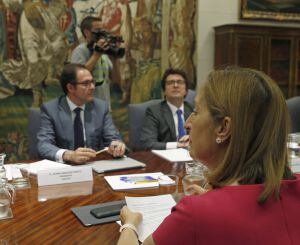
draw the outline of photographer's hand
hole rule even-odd
[[[94,52],[92,53],[96,53],[100,54],[98,53],[102,54],[104,52],[101,52],[101,50],[105,50],[109,49],[109,44],[107,40],[102,38],[100,38],[94,45]]]
[[[107,49],[108,43],[105,39],[101,38],[95,43],[94,43],[93,47],[93,51],[91,56],[87,62],[85,64],[86,68],[90,71],[92,72],[94,68],[102,54],[102,52],[99,52],[95,51],[95,46],[98,46],[100,51],[102,48],[103,50]]]

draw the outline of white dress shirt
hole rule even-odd
[[[184,106],[183,102],[182,105],[178,108],[169,102],[167,100],[167,103],[172,113],[173,118],[175,126],[176,137],[178,137],[178,118],[177,113],[176,113],[178,109],[181,109],[182,111],[182,118],[183,122],[185,122],[184,117]],[[166,149],[174,149],[178,148],[177,145],[177,141],[175,142],[167,142],[166,147]]]

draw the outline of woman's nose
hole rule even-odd
[[[185,129],[190,129],[191,127],[192,122],[191,124],[192,120],[192,114],[186,119],[188,120],[186,120],[184,125]]]

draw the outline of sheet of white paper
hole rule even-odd
[[[143,217],[142,223],[138,228],[139,240],[142,242],[150,235],[154,232],[164,219],[166,217],[171,213],[171,209],[176,203],[171,195],[161,195],[159,196],[137,197],[125,197],[126,202],[129,209],[134,212],[138,212],[142,213]]]
[[[193,161],[188,151],[189,150],[187,150],[183,148],[177,148],[177,149],[159,150],[152,150],[153,153],[171,162],[180,162]]]
[[[292,158],[290,163],[292,171],[295,173],[300,173],[300,158],[296,157],[298,158]]]
[[[46,160],[43,160],[28,164],[25,164],[19,165],[19,168],[30,172],[31,174],[35,174],[36,175],[38,171],[43,170],[47,170],[61,168],[72,167],[69,165],[60,163],[48,160],[44,159]]]
[[[124,175],[106,176],[104,177],[113,190],[119,190],[134,189],[143,188],[158,187],[158,177],[164,174],[160,172],[155,172],[157,173],[150,173],[136,174]]]
[[[6,170],[6,176],[8,180],[12,180],[14,178],[22,178],[22,174],[20,170],[17,166],[16,164],[8,164],[4,165],[4,166]]]

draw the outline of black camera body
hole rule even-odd
[[[96,42],[100,39],[105,39],[108,44],[108,47],[104,49],[100,47],[97,45],[94,46],[94,50],[97,52],[99,52],[105,54],[110,55],[117,58],[121,58],[123,57],[125,53],[125,49],[118,46],[118,43],[124,42],[123,38],[120,36],[111,35],[111,34],[104,30],[100,29],[97,30],[92,32],[92,44]]]

